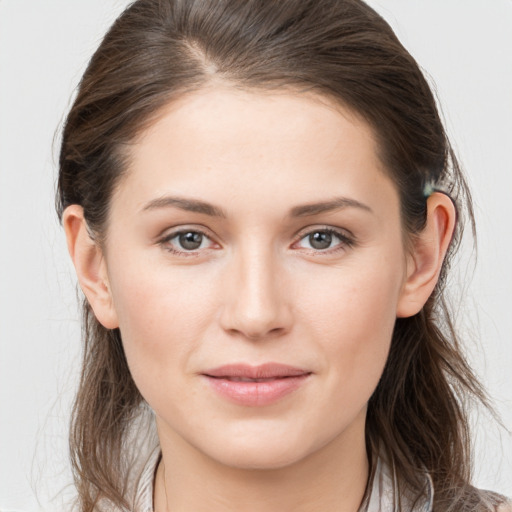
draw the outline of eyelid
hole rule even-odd
[[[326,232],[331,233],[340,239],[340,243],[332,248],[324,249],[318,249],[300,248],[302,249],[317,254],[327,254],[352,247],[356,242],[354,235],[349,231],[347,229],[339,228],[327,225],[316,225],[312,226],[309,226],[300,230],[296,235],[292,244],[292,248],[305,238],[316,232]]]
[[[179,223],[175,225],[166,225],[165,228],[161,229],[155,237],[154,240],[159,240],[172,234],[180,233],[184,231],[196,231],[201,233],[211,238],[212,238],[211,230],[205,226],[201,224],[187,223]]]
[[[327,232],[332,234],[339,238],[340,243],[331,248],[324,249],[304,248],[298,248],[316,254],[329,254],[340,250],[344,250],[353,246],[357,242],[354,236],[349,230],[328,225],[312,225],[301,229],[294,237],[291,247],[294,248],[300,241],[316,232]],[[172,227],[167,227],[157,238],[156,243],[169,252],[186,256],[196,256],[205,251],[212,249],[212,247],[208,247],[195,250],[182,250],[173,248],[168,242],[181,234],[195,232],[200,234],[209,240],[212,245],[221,246],[212,235],[209,229],[199,225],[180,225]]]
[[[214,245],[220,246],[220,244],[214,240],[214,237],[210,234],[209,230],[201,226],[195,225],[180,225],[173,228],[166,228],[158,237],[156,243],[169,252],[174,254],[188,256],[197,256],[201,253],[212,248],[210,247],[194,250],[181,250],[177,248],[173,248],[169,242],[173,239],[182,234],[193,232],[200,234],[206,238]]]

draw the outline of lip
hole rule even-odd
[[[253,366],[245,364],[230,364],[207,370],[201,374],[215,392],[232,402],[245,406],[263,406],[272,404],[301,387],[306,381],[312,372],[304,369],[277,363],[268,363],[258,366]]]

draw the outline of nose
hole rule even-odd
[[[231,266],[227,271],[226,286],[224,290],[225,299],[221,316],[221,324],[223,329],[230,334],[242,336],[251,340],[258,340],[276,337],[284,334],[290,331],[292,324],[292,313],[288,290],[284,278],[278,259],[271,254],[272,250],[254,250],[248,249],[235,255]]]

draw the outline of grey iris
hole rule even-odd
[[[309,242],[312,247],[320,250],[329,248],[332,242],[332,234],[327,232],[316,232],[309,235]]]
[[[190,250],[194,250],[199,248],[202,242],[203,236],[201,233],[193,232],[186,232],[188,233],[183,233],[179,235],[179,242],[181,246],[185,249]]]

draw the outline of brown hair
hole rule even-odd
[[[171,99],[200,88],[216,79],[244,88],[264,90],[283,88],[315,92],[339,102],[361,115],[375,130],[381,158],[399,191],[405,233],[412,235],[423,229],[426,218],[425,185],[432,183],[450,195],[458,207],[460,221],[436,289],[419,315],[396,320],[389,358],[381,379],[369,403],[366,429],[367,449],[370,457],[383,449],[393,464],[400,481],[421,494],[425,470],[431,476],[435,491],[434,510],[485,510],[477,492],[470,485],[470,444],[466,403],[468,396],[486,403],[485,394],[463,356],[442,292],[450,259],[460,240],[464,212],[473,220],[470,195],[442,125],[433,95],[416,62],[400,43],[387,22],[360,0],[137,0],[118,18],[94,55],[84,75],[64,129],[60,159],[57,205],[59,217],[68,205],[80,204],[92,234],[101,245],[108,220],[109,200],[128,163],[125,148]],[[126,507],[123,473],[123,441],[143,402],[128,370],[119,330],[106,330],[95,318],[88,303],[84,300],[84,354],[80,385],[74,406],[70,445],[81,512],[93,511],[101,496]]]

